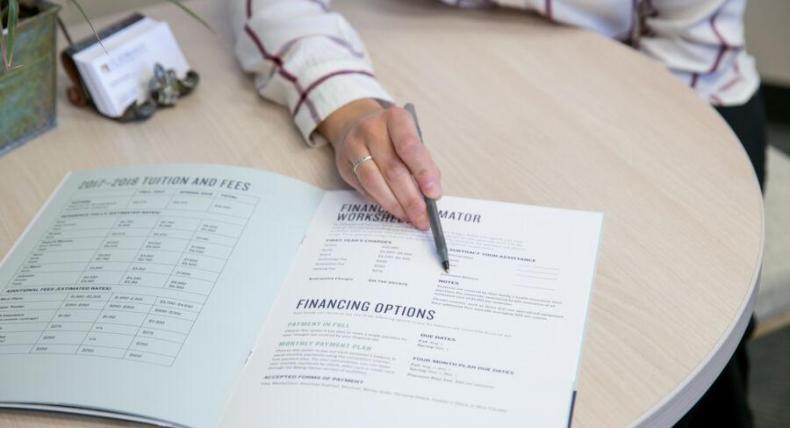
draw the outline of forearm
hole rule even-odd
[[[375,79],[372,67],[359,38],[343,17],[330,11],[321,2],[310,0],[235,0],[233,16],[237,39],[236,52],[243,69],[256,74],[256,87],[262,96],[288,108],[297,126],[308,143],[315,145],[322,142],[319,134],[315,133],[319,124],[337,109],[353,101],[368,98],[390,100],[389,96]]]
[[[404,109],[396,107],[383,108],[379,101],[390,103],[390,98],[374,78],[372,68],[361,42],[353,30],[341,16],[330,12],[325,5],[314,0],[235,0],[234,19],[237,37],[236,51],[243,69],[256,74],[256,87],[264,97],[288,107],[295,122],[308,144],[316,145],[328,140],[332,142],[339,174],[349,185],[379,204],[397,217],[422,229],[428,229],[428,223],[423,195],[433,198],[441,197],[440,173],[429,152],[420,142],[412,119]]]
[[[638,48],[647,55],[663,63],[676,75],[687,83],[706,100],[717,105],[731,105],[743,103],[751,97],[757,87],[759,80],[753,60],[745,51],[743,20],[746,0],[710,0],[691,2],[684,0],[652,1],[653,9],[647,12]]]

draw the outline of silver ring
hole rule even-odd
[[[371,155],[366,155],[352,162],[352,170],[355,175],[357,174],[357,170],[360,166],[362,164],[365,162],[373,159]]]

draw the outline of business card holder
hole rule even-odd
[[[191,93],[197,86],[199,82],[199,74],[192,70],[188,70],[184,78],[178,78],[173,70],[168,70],[160,64],[155,64],[152,77],[148,85],[148,97],[142,102],[135,102],[127,106],[119,117],[115,117],[102,113],[93,99],[86,83],[86,77],[82,76],[75,60],[75,55],[82,51],[99,43],[95,35],[91,35],[75,43],[71,43],[71,38],[65,28],[61,27],[69,43],[68,47],[61,52],[60,58],[64,69],[70,81],[70,85],[66,89],[67,98],[74,106],[90,108],[100,116],[120,122],[133,122],[146,120],[154,115],[158,108],[173,107],[178,99]],[[133,14],[97,32],[98,40],[104,40],[142,20],[146,17],[139,13]]]

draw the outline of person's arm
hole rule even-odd
[[[737,105],[745,103],[755,92],[759,83],[759,78],[752,58],[745,52],[743,18],[747,0],[709,0],[699,1],[677,0],[654,0],[644,2],[646,9],[641,12],[645,18],[638,49],[649,56],[662,62],[676,75],[688,83],[697,93],[714,105]]]
[[[389,103],[391,98],[376,80],[369,59],[357,34],[342,16],[329,10],[328,3],[317,0],[233,0],[233,19],[236,32],[236,54],[244,70],[255,74],[256,86],[262,97],[287,107],[305,140],[311,145],[319,145],[328,140],[334,147],[338,172],[347,183],[382,206],[397,217],[423,229],[429,228],[422,194],[436,199],[441,196],[439,171],[425,147],[421,145],[407,112],[399,107],[384,108],[380,102]],[[370,154],[374,159],[360,165],[355,174],[351,166],[354,161]]]

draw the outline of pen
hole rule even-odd
[[[440,257],[442,266],[446,272],[449,272],[449,259],[447,247],[438,211],[435,200],[428,197],[424,196],[427,208],[428,215],[432,233],[439,257]],[[412,103],[406,103],[404,107],[412,116],[420,140],[424,145],[424,142],[414,106]]]

